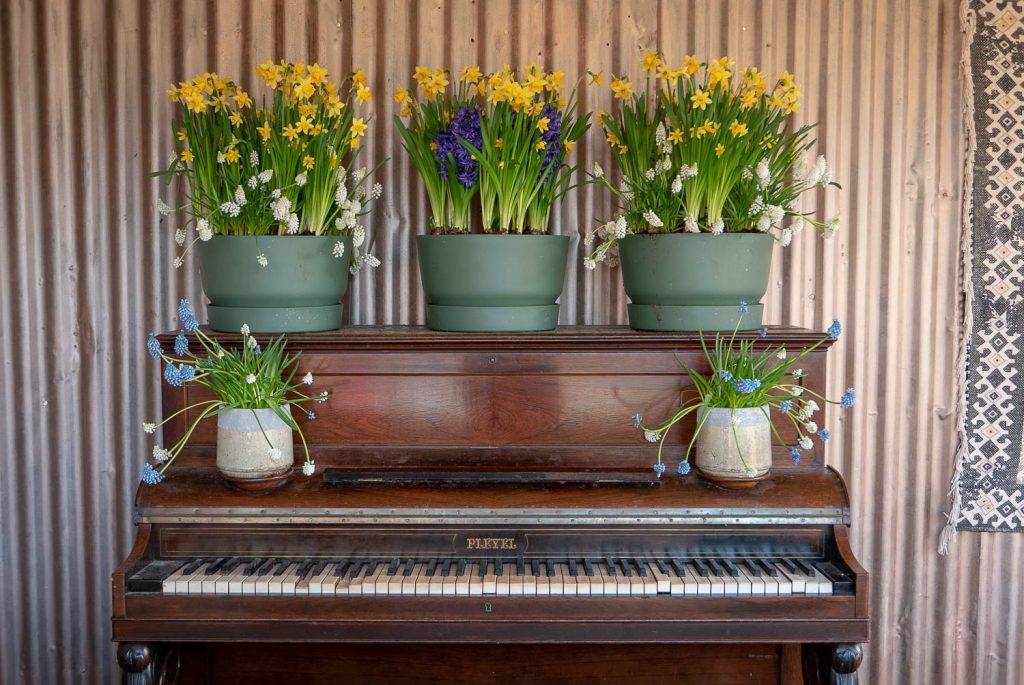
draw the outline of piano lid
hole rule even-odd
[[[470,525],[502,524],[506,525],[587,524],[614,525],[808,525],[849,524],[848,494],[840,476],[832,468],[777,471],[753,488],[739,492],[721,489],[694,476],[666,475],[659,487],[544,485],[520,487],[474,485],[427,487],[361,486],[325,484],[320,473],[310,478],[297,474],[282,488],[259,496],[230,489],[212,468],[177,469],[173,477],[155,486],[141,484],[136,497],[136,523],[289,523],[434,524],[453,522]]]

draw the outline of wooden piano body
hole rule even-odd
[[[823,464],[820,443],[795,467],[784,448],[777,448],[772,476],[749,491],[728,491],[674,470],[693,425],[672,436],[668,470],[658,485],[358,485],[325,483],[324,470],[394,473],[412,470],[515,471],[595,470],[650,474],[657,450],[633,427],[633,414],[659,419],[673,408],[686,381],[679,364],[703,366],[697,335],[640,333],[620,328],[569,328],[538,334],[445,334],[413,328],[354,328],[326,334],[290,336],[290,348],[302,351],[299,366],[333,394],[306,426],[318,472],[310,479],[297,473],[286,486],[262,496],[233,491],[215,475],[213,423],[201,429],[161,485],[140,485],[136,501],[137,543],[113,576],[113,633],[127,682],[610,682],[853,682],[869,627],[868,579],[849,547],[850,506],[842,478]],[[308,562],[325,578],[357,574],[353,560],[379,560],[360,594],[315,594],[262,595],[187,592],[168,594],[159,577],[184,562],[216,559],[269,569]],[[789,559],[835,571],[827,593],[788,583]],[[478,594],[442,594],[425,591],[443,568],[461,583],[454,564],[467,568]],[[827,351],[824,345],[806,358],[808,387],[822,393]],[[766,340],[797,348],[819,339],[810,331],[776,328]],[[187,390],[165,390],[165,416],[187,403]],[[673,567],[698,590],[667,590]],[[533,573],[549,594],[515,588]],[[185,427],[184,416],[164,434],[168,443]],[[702,578],[706,561],[723,577]],[[725,582],[731,595],[704,594]],[[749,594],[761,582],[773,592]]]

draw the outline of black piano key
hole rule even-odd
[[[614,561],[610,559],[606,559],[604,562],[607,569],[609,575],[613,577],[617,575],[617,570]]]
[[[663,560],[658,559],[654,562],[660,572],[666,575],[670,574],[668,568]]]
[[[672,567],[675,571],[678,577],[683,578],[687,577],[687,573],[685,565],[686,560],[673,558],[670,561]]]
[[[772,561],[774,560],[758,560],[763,569],[767,572],[770,577],[778,577],[780,572]]]
[[[782,565],[784,569],[792,573],[797,574],[801,574],[798,568],[789,558],[778,558],[778,563]]]
[[[578,572],[577,563],[574,559],[569,559],[567,563],[570,575],[570,576],[574,577],[578,576]]]
[[[446,566],[445,571],[442,575],[446,577],[454,574],[457,569],[459,561],[453,559],[446,562]]]
[[[376,573],[378,569],[385,564],[385,561],[381,559],[374,559],[369,562],[365,575],[367,577],[371,576]]]
[[[740,575],[739,571],[730,559],[721,559],[720,562],[725,569],[728,574],[732,577],[737,577]]]
[[[539,577],[540,573],[540,564],[537,560],[532,560],[528,562],[530,569],[530,573],[535,577]]]
[[[585,575],[589,577],[594,577],[594,572],[593,565],[589,559],[584,559],[583,562]]]
[[[703,559],[694,558],[692,562],[698,573],[702,577],[708,577],[711,572],[709,567]]]
[[[648,572],[646,563],[638,559],[633,559],[632,561],[636,568],[640,577],[648,577]]]
[[[278,563],[278,559],[270,558],[265,561],[259,568],[256,573],[257,576],[262,577],[266,576]]]
[[[400,559],[394,558],[390,563],[387,569],[386,573],[389,577],[395,575],[400,563]]]
[[[255,574],[256,570],[261,566],[264,560],[262,559],[253,559],[247,563],[243,570],[245,575],[248,576]]]
[[[553,577],[555,574],[554,561],[550,559],[546,559],[544,562],[546,566],[547,570],[546,576]]]
[[[227,562],[221,567],[220,572],[222,575],[226,575],[230,574],[239,566],[245,561],[241,558],[236,558],[229,558]]]
[[[464,558],[457,561],[456,576],[461,577],[465,575],[466,570],[467,566],[467,562]]]
[[[797,558],[793,560],[796,565],[803,575],[811,577],[815,576],[813,567],[806,561],[803,559]]]
[[[200,558],[201,559],[196,559],[187,564],[183,570],[183,574],[191,574],[196,572],[203,564],[207,562],[206,559]]]
[[[344,578],[346,574],[350,568],[353,563],[351,560],[347,560],[338,563],[334,571],[334,577]]]
[[[315,577],[319,576],[330,562],[326,560],[321,560],[315,564],[310,573],[310,577]]]
[[[438,559],[431,559],[428,563],[425,572],[427,577],[433,577],[437,568],[438,563]]]
[[[526,576],[525,565],[525,561],[521,556],[517,561],[517,574],[520,576]]]
[[[495,567],[495,571],[494,576],[503,576],[503,570],[504,562],[500,559],[494,560]]]
[[[718,560],[714,559],[708,559],[707,563],[712,573],[716,577],[722,577],[725,575],[725,571],[724,567],[720,564]]]
[[[487,575],[488,569],[490,562],[487,560],[481,560],[479,563],[478,576],[483,577]]]
[[[309,573],[313,567],[314,563],[311,559],[306,561],[302,562],[296,571],[297,577],[301,579],[306,577]]]
[[[364,561],[353,560],[347,570],[348,578],[353,579],[357,578],[360,572],[365,565]]]
[[[629,564],[626,560],[619,559],[617,562],[622,570],[624,577],[633,577],[633,572]]]
[[[751,574],[757,577],[764,575],[759,565],[753,560],[743,560],[742,563]]]
[[[224,565],[228,558],[221,558],[208,565],[204,573],[204,574],[208,576],[213,575]]]
[[[407,559],[402,573],[403,577],[407,577],[411,576],[413,571],[416,564],[415,560],[411,559]]]

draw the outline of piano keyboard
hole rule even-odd
[[[821,596],[853,593],[853,578],[828,561],[799,559],[621,558],[601,559],[352,559],[326,560],[205,558],[188,560],[154,561],[127,580],[129,592],[161,592],[168,595],[335,596],[576,596],[623,597],[665,595],[689,597]]]

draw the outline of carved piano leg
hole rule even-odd
[[[123,685],[156,685],[157,681],[156,674],[156,660],[154,656],[154,651],[150,645],[137,643],[119,643],[117,651],[117,661],[123,672]]]
[[[857,671],[863,660],[863,650],[859,644],[844,643],[832,644],[829,649],[830,675],[830,685],[857,685],[858,681]]]

